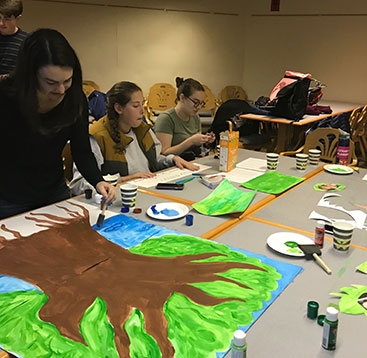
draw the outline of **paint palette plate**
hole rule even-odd
[[[351,174],[353,173],[353,169],[347,166],[335,164],[328,164],[324,166],[324,169],[330,173],[342,175]]]
[[[164,220],[172,220],[181,218],[187,215],[189,211],[188,207],[182,204],[173,202],[163,202],[153,205],[147,209],[147,215],[153,219]]]
[[[274,250],[278,252],[289,256],[293,256],[304,257],[304,253],[297,247],[291,247],[294,245],[285,244],[288,243],[305,244],[314,244],[314,241],[308,237],[297,233],[287,232],[278,232],[269,236],[267,240],[267,244]]]

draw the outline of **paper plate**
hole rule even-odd
[[[290,256],[296,256],[301,257],[305,256],[303,252],[297,247],[292,248],[290,244],[286,245],[286,243],[290,243],[293,242],[299,244],[314,244],[314,241],[308,237],[297,233],[287,232],[279,232],[273,234],[269,236],[267,240],[267,244],[274,250],[280,253]]]
[[[335,164],[328,164],[324,166],[324,169],[330,173],[342,175],[351,174],[353,173],[353,169],[347,166]]]
[[[189,211],[188,207],[182,204],[173,202],[162,202],[164,203],[159,203],[152,206],[148,208],[147,213],[148,216],[154,219],[161,220],[169,220],[178,219],[183,217],[187,215]]]

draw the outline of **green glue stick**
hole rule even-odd
[[[247,358],[247,354],[246,333],[244,331],[240,330],[236,330],[234,333],[231,345],[231,358]]]

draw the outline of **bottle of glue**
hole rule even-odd
[[[325,231],[325,222],[321,220],[318,220],[316,224],[315,231],[315,236],[314,240],[315,244],[316,245],[320,248],[323,248]]]

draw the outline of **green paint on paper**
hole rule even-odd
[[[363,273],[367,274],[367,261],[365,262],[364,262],[356,267],[357,270]]]
[[[236,188],[225,178],[214,191],[204,199],[192,205],[196,210],[202,214],[214,216],[227,214],[237,212],[241,212],[245,211],[252,201],[256,193],[257,192],[244,192]]]
[[[333,296],[340,297],[339,304],[339,311],[348,314],[356,315],[363,314],[367,316],[367,286],[365,286],[356,284],[349,287],[344,287],[340,288],[341,293],[329,293]]]
[[[124,326],[126,332],[129,336],[131,342],[130,349],[130,357],[133,358],[149,357],[150,358],[160,358],[162,355],[160,351],[159,347],[157,343],[146,331],[144,327],[144,318],[141,312],[137,309],[133,309],[132,313],[129,318],[126,322]]]
[[[269,171],[261,175],[246,182],[240,185],[244,187],[250,189],[255,190],[266,193],[273,194],[279,194],[283,192],[296,185],[304,180],[304,178],[301,178],[287,175],[277,172],[273,171]]]
[[[84,322],[84,331],[88,331],[85,339],[91,342],[94,347],[88,347],[80,343],[71,340],[61,335],[55,326],[49,323],[40,320],[38,316],[38,312],[48,299],[46,295],[35,290],[25,292],[23,291],[16,291],[0,294],[0,315],[2,319],[2,323],[0,326],[0,335],[2,339],[3,348],[16,352],[26,358],[43,357],[84,358],[120,357],[113,348],[115,344],[108,339],[110,335],[105,333],[109,330],[106,317],[103,318],[103,323],[96,326],[88,325],[96,320],[97,316],[101,317],[105,314],[105,310],[101,310],[101,303],[96,300],[94,304],[87,310],[83,318]],[[98,341],[110,342],[107,345],[98,347]],[[102,333],[98,330],[102,328]],[[92,343],[96,339],[96,344]]]
[[[97,354],[101,356],[118,357],[114,341],[114,330],[107,318],[107,308],[104,300],[98,297],[97,297],[94,302],[86,311],[80,322],[80,331],[88,346]]]

